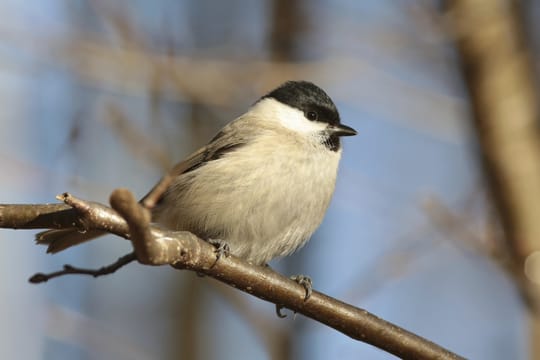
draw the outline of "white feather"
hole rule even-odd
[[[300,110],[284,104],[272,98],[264,98],[258,102],[246,113],[259,118],[264,118],[265,121],[274,121],[285,128],[292,130],[300,134],[307,135],[319,134],[319,133],[327,128],[327,124],[315,121],[311,121],[306,118],[304,113]]]

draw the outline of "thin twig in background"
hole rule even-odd
[[[136,128],[133,122],[129,120],[122,110],[115,104],[110,103],[106,107],[106,112],[108,116],[105,117],[105,121],[113,130],[123,142],[133,155],[142,159],[153,165],[158,165],[160,169],[165,170],[171,168],[171,158],[163,151],[161,147],[151,141],[148,135]]]

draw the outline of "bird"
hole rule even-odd
[[[260,97],[246,112],[223,127],[207,144],[187,157],[170,171],[171,182],[151,210],[153,222],[172,230],[188,231],[205,240],[225,246],[230,254],[244,259],[255,265],[267,264],[273,259],[289,255],[304,245],[320,225],[327,210],[334,192],[342,150],[341,137],[357,135],[354,129],[341,123],[339,112],[329,95],[317,85],[307,81],[288,81]],[[101,230],[82,233],[75,228],[47,230],[36,235],[37,243],[47,245],[49,253],[56,253],[104,234]]]

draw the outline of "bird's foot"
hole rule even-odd
[[[308,300],[312,294],[312,281],[310,277],[303,275],[295,275],[290,277],[291,279],[292,280],[303,286],[305,290],[305,294],[304,301]]]
[[[287,316],[287,315],[282,313],[282,311],[284,308],[282,305],[278,304],[276,304],[275,307],[276,315],[280,318],[286,318]]]
[[[208,239],[208,242],[215,247],[216,261],[217,262],[222,256],[227,257],[230,255],[230,248],[228,244],[224,241],[220,239]]]
[[[303,275],[295,275],[290,277],[290,279],[296,282],[304,287],[305,291],[304,301],[308,300],[312,294],[312,281],[310,277]],[[286,315],[282,313],[282,311],[284,307],[280,304],[276,304],[276,313],[279,318],[284,318],[287,316]],[[296,312],[293,313],[296,315]]]

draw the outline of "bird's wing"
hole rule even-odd
[[[169,173],[171,176],[177,176],[192,171],[208,162],[221,158],[225,154],[235,150],[248,143],[258,134],[254,124],[250,123],[249,118],[241,117],[226,125],[207,145],[193,153],[187,158],[175,166]]]
[[[244,117],[239,117],[224,127],[208,144],[194,152],[185,159],[173,167],[154,187],[149,193],[142,198],[141,202],[147,206],[152,207],[159,202],[172,180],[176,177],[194,170],[202,166],[206,163],[220,158],[225,154],[235,150],[244,145],[254,138],[257,134],[255,127],[249,120]]]

